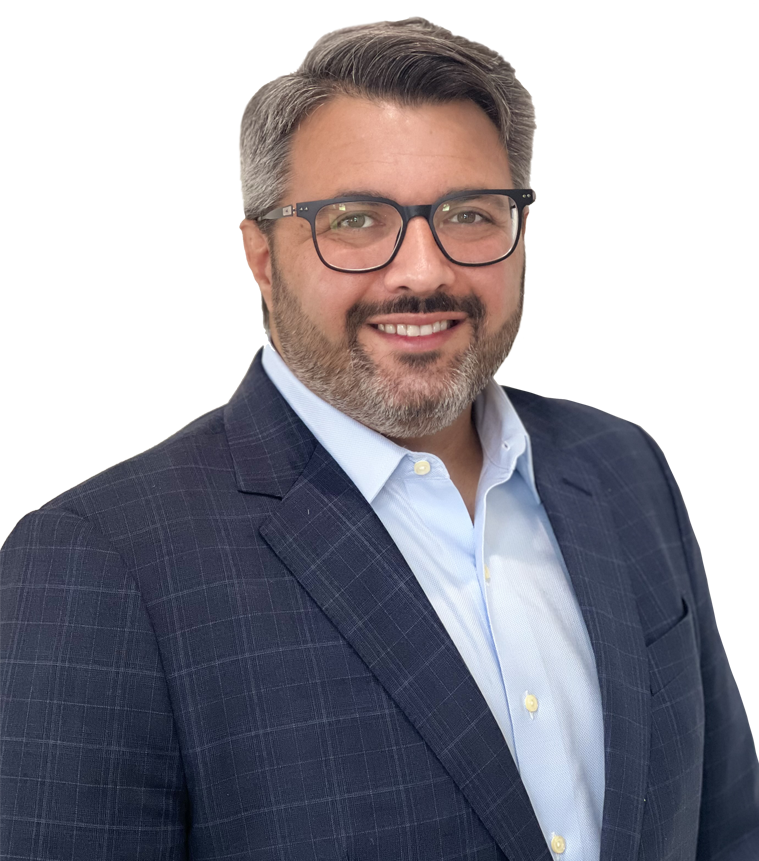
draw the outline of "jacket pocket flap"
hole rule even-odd
[[[698,651],[696,642],[693,615],[684,600],[684,615],[676,624],[647,646],[647,651],[649,660],[651,691],[653,695],[661,690],[689,667],[699,667]]]

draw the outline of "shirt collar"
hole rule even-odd
[[[320,398],[297,378],[270,344],[265,344],[261,362],[265,371],[278,390],[322,446],[328,451],[370,504],[388,481],[402,460],[412,453],[348,416]],[[502,388],[492,379],[475,402],[475,420],[483,449],[486,467],[510,473],[516,468],[537,498],[529,437],[513,406]]]
[[[500,480],[506,479],[516,470],[531,490],[536,502],[540,501],[535,480],[530,437],[510,400],[501,386],[492,379],[474,403],[476,425],[484,455],[483,478],[488,471],[493,477],[492,484],[497,483],[499,474],[503,476]]]

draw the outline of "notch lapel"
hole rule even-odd
[[[650,750],[650,693],[647,656],[635,598],[614,520],[592,462],[580,455],[583,445],[561,448],[554,441],[553,431],[530,415],[530,405],[521,406],[519,393],[509,392],[531,437],[536,481],[542,502],[563,555],[594,650],[602,699],[605,747],[605,794],[600,857],[606,861],[628,861],[638,855]]]
[[[453,643],[396,545],[359,491],[322,447],[318,445],[305,469],[274,514],[261,528],[261,534],[367,665],[439,759],[510,861],[549,861],[550,856],[526,792],[499,727]]]

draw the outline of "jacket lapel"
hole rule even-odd
[[[259,532],[366,664],[438,758],[510,861],[550,861],[550,855],[508,747],[494,718],[458,652],[406,562],[366,500],[332,458],[315,440],[267,377],[257,356],[248,374],[225,411],[225,425],[240,490],[282,499]]]
[[[261,534],[367,665],[439,759],[508,858],[514,861],[548,861],[550,856],[527,795],[505,741],[474,680],[409,567],[365,499],[322,447],[318,445],[309,463],[276,512],[261,528]]]
[[[638,611],[616,525],[586,445],[573,439],[572,445],[559,446],[556,425],[545,425],[537,411],[532,411],[541,401],[523,401],[523,394],[508,391],[530,435],[533,449],[535,475],[539,493],[567,566],[595,654],[602,698],[605,746],[605,796],[600,857],[606,861],[626,861],[638,855],[650,750],[650,692],[647,657]]]

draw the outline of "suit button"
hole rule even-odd
[[[535,713],[538,709],[538,701],[536,697],[530,693],[525,696],[524,702],[525,708],[531,713]]]
[[[551,840],[551,847],[553,851],[557,854],[563,854],[566,848],[566,842],[562,836],[554,834]]]
[[[429,463],[425,459],[415,463],[414,466],[414,472],[418,475],[425,475],[429,473],[431,468]]]

